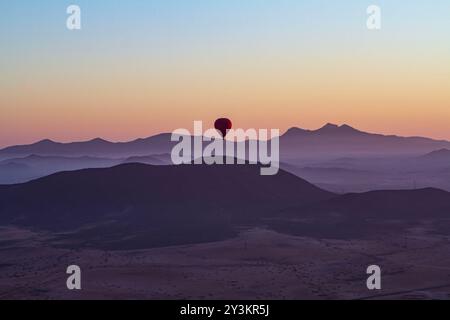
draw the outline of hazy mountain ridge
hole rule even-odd
[[[422,156],[421,158],[425,160],[427,159],[432,160],[444,160],[449,161],[449,166],[450,164],[450,150],[445,148],[442,149],[433,151]]]
[[[295,127],[288,130],[281,137],[281,153],[301,152],[298,147],[312,148],[321,153],[325,151],[320,148],[329,147],[329,152],[336,151],[337,147],[343,148],[340,153],[359,151],[372,153],[382,152],[384,147],[385,152],[404,153],[416,152],[421,153],[430,152],[444,148],[450,148],[450,141],[438,140],[422,137],[404,137],[393,135],[374,134],[361,131],[345,124],[340,126],[330,123],[316,130],[307,130]],[[11,146],[0,150],[0,156],[7,157],[22,155],[52,155],[61,156],[65,155],[92,156],[120,157],[143,156],[159,153],[169,153],[175,143],[170,141],[171,133],[163,133],[151,137],[124,142],[112,142],[99,138],[82,142],[61,143],[48,140],[44,140],[28,145]],[[395,151],[393,147],[401,149]]]
[[[333,124],[328,124],[317,130],[305,130],[297,128],[293,128],[289,130],[281,137],[280,146],[282,156],[287,160],[306,158],[332,159],[342,157],[386,155],[419,155],[439,149],[444,148],[450,148],[450,142],[443,140],[437,140],[421,137],[404,137],[393,135],[386,135],[369,133],[361,131],[347,125],[338,126]]]
[[[32,144],[12,146],[0,150],[0,156],[9,156],[31,155],[31,154],[49,156],[93,156],[118,157],[141,156],[145,156],[152,153],[170,153],[172,146],[170,139],[170,134],[164,133],[146,138],[133,140],[128,142],[112,142],[99,138],[87,141],[65,143],[55,142],[47,139]]]
[[[0,161],[0,184],[22,183],[30,180],[52,174],[57,172],[64,171],[77,170],[85,168],[98,168],[114,166],[120,163],[121,161],[117,159],[113,159],[87,156],[73,157],[61,156],[53,156],[37,155],[33,154],[28,156],[8,159]]]
[[[342,193],[349,192],[361,192],[380,189],[404,189],[430,187],[440,188],[450,191],[450,159],[447,155],[450,148],[450,142],[418,137],[410,137],[388,136],[364,132],[347,125],[338,126],[333,124],[328,124],[316,130],[306,130],[293,127],[280,137],[280,155],[281,167],[330,191]],[[0,184],[20,183],[60,171],[75,170],[86,168],[108,167],[122,163],[142,163],[158,165],[171,164],[170,153],[176,142],[170,141],[171,135],[166,133],[143,139],[116,143],[97,138],[86,142],[60,143],[44,140],[35,144],[9,147],[0,151]]]

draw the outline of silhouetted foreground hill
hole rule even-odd
[[[378,191],[356,194],[337,195],[320,189],[300,178],[280,170],[279,174],[274,176],[261,176],[259,166],[251,165],[209,166],[204,165],[156,166],[134,163],[103,169],[89,169],[59,173],[23,184],[0,186],[0,225],[14,225],[32,229],[49,231],[55,242],[65,246],[92,246],[116,249],[140,248],[213,241],[233,236],[244,226],[267,226],[278,231],[305,236],[340,238],[361,237],[376,233],[405,228],[419,220],[439,221],[450,217],[450,193],[436,189],[427,189],[403,191]]]
[[[323,202],[314,204],[308,208],[302,207],[285,209],[280,217],[271,220],[270,227],[278,231],[297,235],[324,238],[343,239],[387,236],[391,234],[401,234],[407,229],[415,227],[425,228],[431,232],[441,233],[446,235],[450,235],[450,193],[439,189],[428,188],[415,190],[389,190],[347,194],[335,197]]]
[[[421,219],[429,219],[450,218],[450,193],[442,190],[430,188],[425,189],[411,190],[374,191],[358,194],[347,194],[331,200],[321,207],[327,211],[331,211],[344,214],[348,217],[359,218],[382,219],[402,219],[406,220]]]
[[[96,245],[110,247],[142,247],[218,240],[235,234],[237,225],[256,224],[263,218],[272,216],[282,208],[292,206],[300,206],[329,199],[335,195],[322,190],[291,174],[281,171],[276,176],[261,176],[258,166],[241,165],[221,166],[192,165],[180,166],[155,166],[140,164],[126,164],[106,169],[88,169],[77,171],[59,173],[23,184],[6,186],[0,186],[0,224],[8,224],[66,233],[60,237],[64,242],[68,239],[75,245]]]

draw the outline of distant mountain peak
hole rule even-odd
[[[332,123],[328,123],[325,125],[320,129],[319,130],[325,129],[323,130],[330,129],[337,129],[340,127],[337,125]]]
[[[327,123],[327,124],[320,128],[316,130],[308,130],[297,127],[293,127],[286,131],[285,136],[292,136],[290,137],[312,134],[327,134],[338,135],[361,134],[365,134],[365,132],[356,129],[346,124],[340,125],[335,124],[331,123]]]
[[[39,141],[38,140],[37,144],[55,144],[56,142],[52,140],[48,139],[44,139]]]
[[[342,133],[362,133],[362,132],[346,124],[341,125],[341,126],[331,123],[327,123],[326,125],[319,129],[314,132],[321,133],[331,133],[335,134]]]
[[[106,140],[98,137],[96,138],[95,138],[87,142],[100,143],[108,143],[110,142]]]

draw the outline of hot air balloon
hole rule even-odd
[[[216,130],[218,130],[221,134],[224,139],[225,139],[226,136],[229,129],[230,130],[232,127],[232,121],[226,118],[221,118],[216,120],[214,125]]]

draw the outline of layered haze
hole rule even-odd
[[[421,137],[406,137],[368,133],[346,125],[336,125],[330,123],[316,130],[309,130],[296,127],[291,128],[280,137],[280,159],[282,168],[327,190],[338,193],[367,191],[385,189],[409,189],[433,187],[450,191],[450,141],[437,140]],[[118,144],[98,138],[83,142],[61,143],[46,139],[29,145],[12,146],[0,150],[0,184],[8,184],[24,182],[57,172],[91,168],[108,167],[124,163],[140,163],[156,165],[172,165],[171,152],[176,143],[171,141],[171,134],[161,134]],[[248,141],[244,144],[248,151]],[[204,147],[209,143],[203,142]]]

